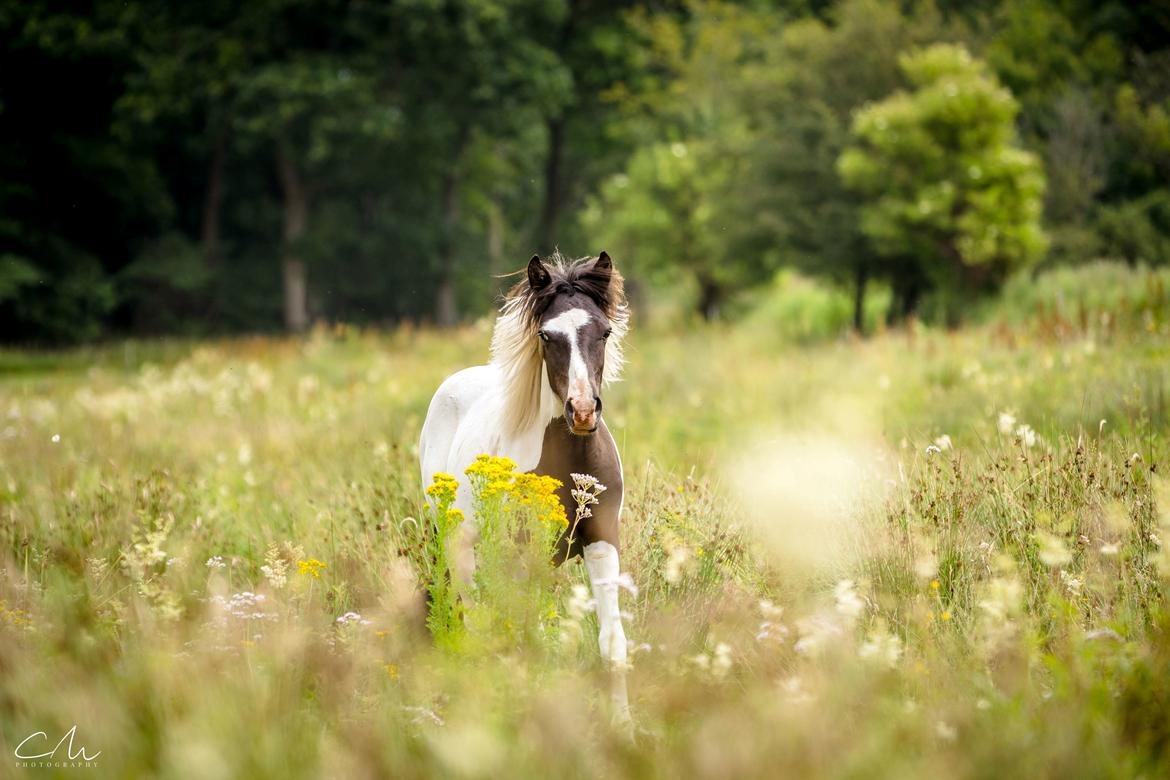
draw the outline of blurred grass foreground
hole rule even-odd
[[[427,629],[417,551],[428,529],[414,444],[429,395],[444,375],[485,355],[487,324],[453,331],[318,329],[306,338],[122,344],[52,355],[4,352],[0,400],[0,731],[9,777],[88,771],[111,777],[988,777],[1165,777],[1170,769],[1170,484],[1167,480],[1170,335],[1165,298],[1096,310],[1089,302],[1016,323],[1012,306],[1035,307],[1021,289],[982,324],[958,331],[924,328],[796,346],[762,327],[709,325],[682,333],[650,326],[633,332],[628,378],[606,398],[606,413],[628,468],[622,559],[637,589],[622,596],[632,645],[632,734],[611,726],[579,563],[540,575],[540,597],[467,624],[467,641],[436,645]],[[72,727],[93,768],[74,769],[60,748],[47,769],[22,767],[13,750],[46,754]]]

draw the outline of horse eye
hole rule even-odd
[[[544,331],[542,330],[537,333],[542,341],[547,343],[549,340],[549,335]]]
[[[612,329],[606,329],[602,336],[603,339],[607,339],[611,336],[612,332]]]

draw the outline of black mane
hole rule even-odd
[[[623,277],[613,266],[606,255],[568,260],[555,252],[551,257],[541,263],[551,279],[539,289],[533,289],[529,279],[525,277],[508,292],[506,300],[518,299],[526,313],[534,320],[539,319],[558,296],[576,293],[582,294],[594,302],[607,318],[614,320],[625,305]]]

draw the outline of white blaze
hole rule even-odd
[[[544,331],[566,335],[570,347],[570,358],[568,372],[567,395],[569,399],[589,399],[593,394],[590,387],[588,370],[579,345],[578,330],[590,320],[590,314],[584,309],[577,308],[564,311],[544,324]]]

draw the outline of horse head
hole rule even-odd
[[[601,418],[602,407],[601,392],[606,377],[606,360],[615,326],[612,317],[621,297],[621,279],[608,255],[604,251],[595,259],[591,258],[569,264],[547,265],[537,256],[532,257],[527,269],[527,284],[533,299],[532,314],[536,326],[535,332],[550,385],[563,405],[564,417],[571,433],[586,436],[596,431]]]

